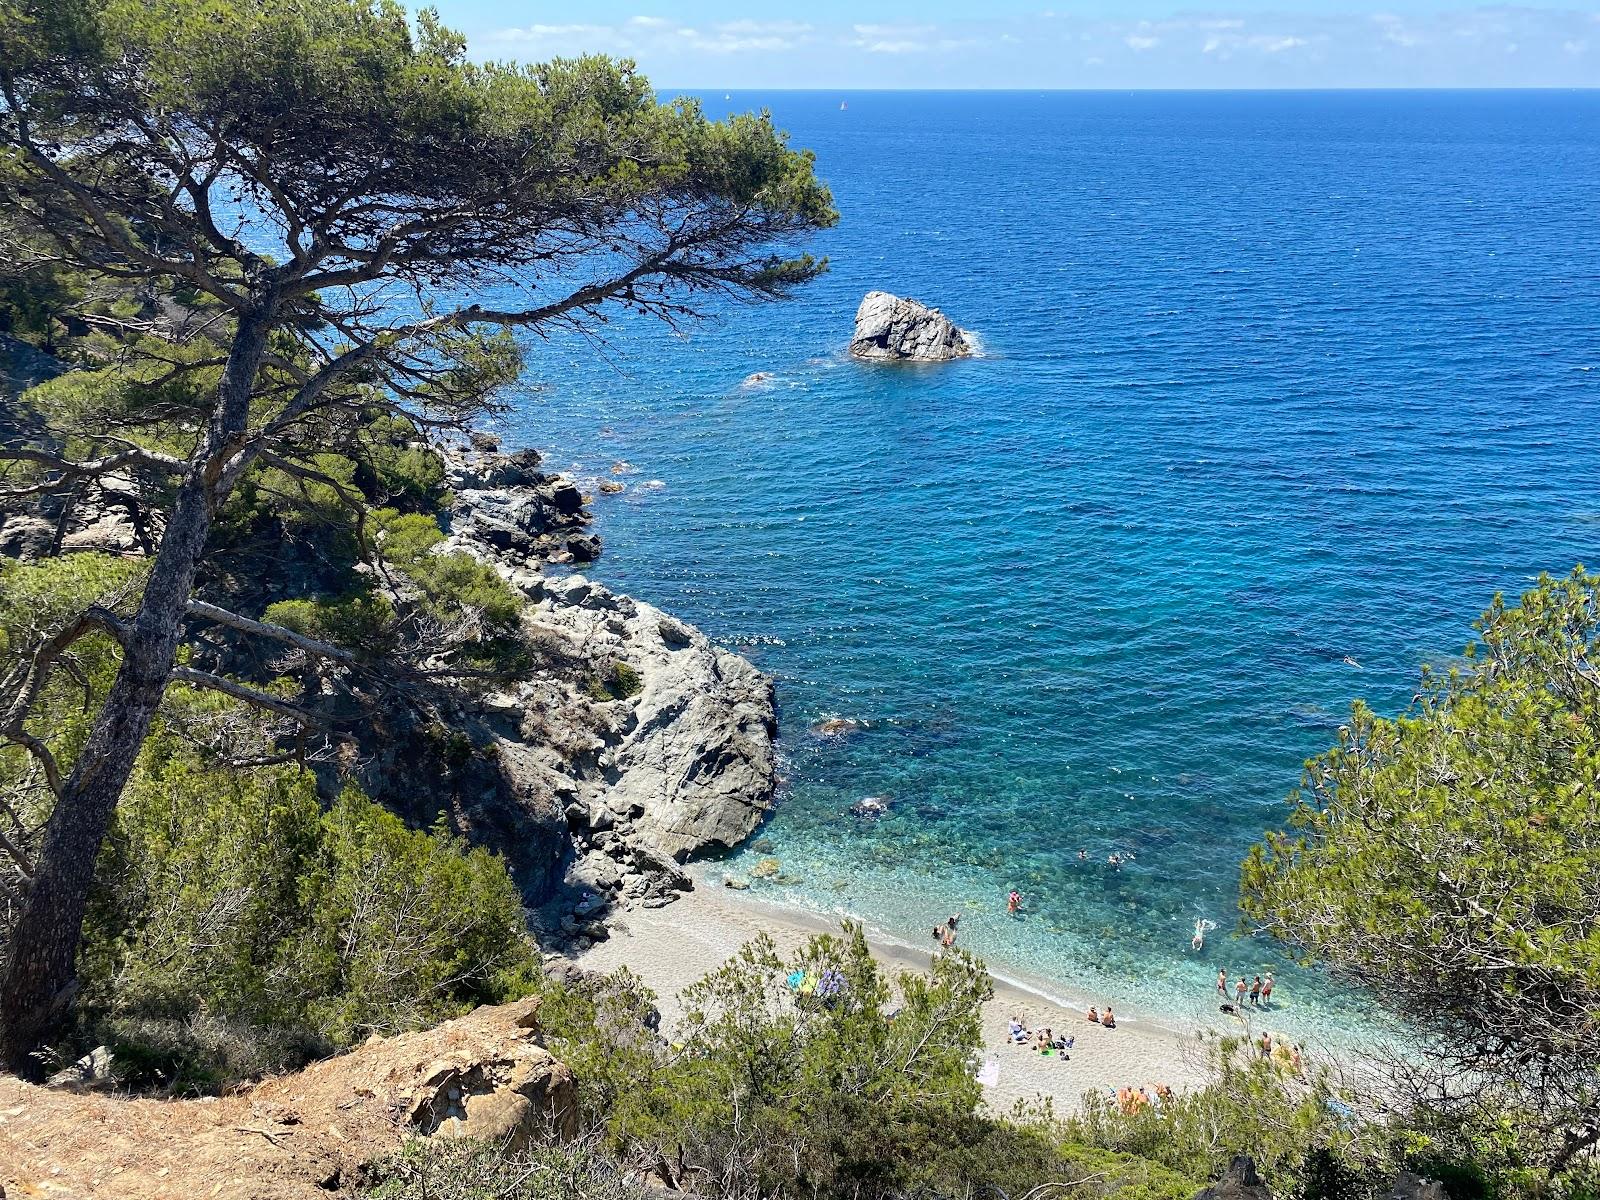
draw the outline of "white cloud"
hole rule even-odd
[[[529,41],[566,38],[607,38],[617,33],[614,27],[580,24],[534,24],[530,26],[501,29],[490,35],[497,41]]]
[[[554,19],[477,35],[478,50],[530,60],[593,51],[635,58],[652,78],[669,83],[713,79],[743,86],[816,86],[819,81],[846,81],[871,86],[927,86],[946,83],[957,66],[960,82],[974,86],[1071,86],[1076,63],[1131,86],[1282,86],[1386,86],[1401,81],[1425,86],[1506,85],[1583,80],[1600,46],[1600,14],[1525,6],[1525,0],[1429,0],[1442,6],[1430,12],[1414,0],[1372,0],[1397,7],[1330,12],[1327,5],[1278,4],[1252,13],[1210,0],[1199,13],[1139,19],[1074,14],[1062,8],[1020,17],[993,11],[963,18],[841,21],[810,20],[807,8],[753,8],[744,18],[694,23],[645,11],[610,22]]]

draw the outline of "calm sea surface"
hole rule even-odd
[[[833,187],[844,219],[817,243],[833,271],[792,304],[734,311],[684,336],[622,325],[605,350],[562,341],[540,346],[510,433],[588,480],[630,463],[623,495],[596,498],[605,582],[678,613],[752,658],[779,681],[785,784],[763,844],[726,864],[739,873],[770,854],[792,882],[764,885],[768,898],[861,915],[881,930],[923,945],[933,922],[959,909],[964,942],[1002,970],[1136,1013],[1172,1018],[1209,1005],[1216,970],[1280,970],[1281,1024],[1309,1031],[1348,1013],[1348,997],[1285,967],[1273,946],[1233,936],[1238,860],[1263,828],[1281,821],[1303,759],[1328,745],[1354,697],[1391,713],[1409,702],[1421,664],[1458,652],[1490,595],[1600,555],[1600,93],[1047,94],[713,93],[711,114],[768,106]],[[874,287],[922,298],[981,336],[984,358],[918,370],[857,365],[842,356],[860,295]],[[863,723],[853,736],[822,738],[809,727],[832,716]],[[1199,917],[1221,926],[1199,956],[1188,945]],[[877,822],[850,814],[867,795],[892,804]],[[1003,914],[1009,887],[1028,898],[1021,920]]]

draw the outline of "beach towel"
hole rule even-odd
[[[982,1063],[975,1074],[975,1080],[985,1087],[993,1088],[998,1086],[1000,1075],[1000,1063],[997,1057],[988,1057]]]

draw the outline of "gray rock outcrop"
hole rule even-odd
[[[854,335],[850,344],[850,353],[856,358],[875,361],[942,361],[969,356],[974,352],[970,336],[955,325],[939,311],[912,299],[902,298],[883,291],[873,291],[866,295],[857,310]]]
[[[1236,1155],[1220,1178],[1214,1183],[1197,1193],[1193,1200],[1273,1200],[1271,1191],[1260,1178],[1253,1160],[1247,1156]]]
[[[522,684],[506,706],[520,713],[517,742],[528,749],[521,768],[541,773],[563,801],[569,824],[583,847],[612,859],[611,865],[591,864],[591,882],[599,889],[618,891],[630,886],[629,875],[644,876],[637,899],[648,899],[649,879],[664,877],[676,890],[688,885],[673,865],[701,853],[732,848],[751,834],[769,809],[775,785],[775,712],[771,681],[746,660],[713,644],[699,631],[649,605],[613,592],[583,576],[541,580],[527,626],[543,654],[579,663],[574,670],[544,675]]]
[[[540,472],[541,455],[532,449],[503,454],[490,447],[499,443],[489,435],[473,434],[470,447],[440,447],[446,463],[446,482],[455,496],[450,515],[451,548],[462,548],[513,567],[543,562],[593,561],[600,552],[599,538],[581,531],[588,522],[583,493],[569,477]]]

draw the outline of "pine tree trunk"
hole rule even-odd
[[[34,875],[9,945],[9,957],[0,987],[0,1062],[20,1075],[36,1078],[42,1071],[36,1052],[59,1029],[76,992],[76,955],[101,843],[164,693],[174,663],[195,575],[209,534],[214,508],[223,498],[214,494],[215,479],[247,428],[251,387],[265,347],[269,318],[261,313],[241,317],[207,433],[177,494],[137,613],[130,624],[119,670],[45,828]]]

